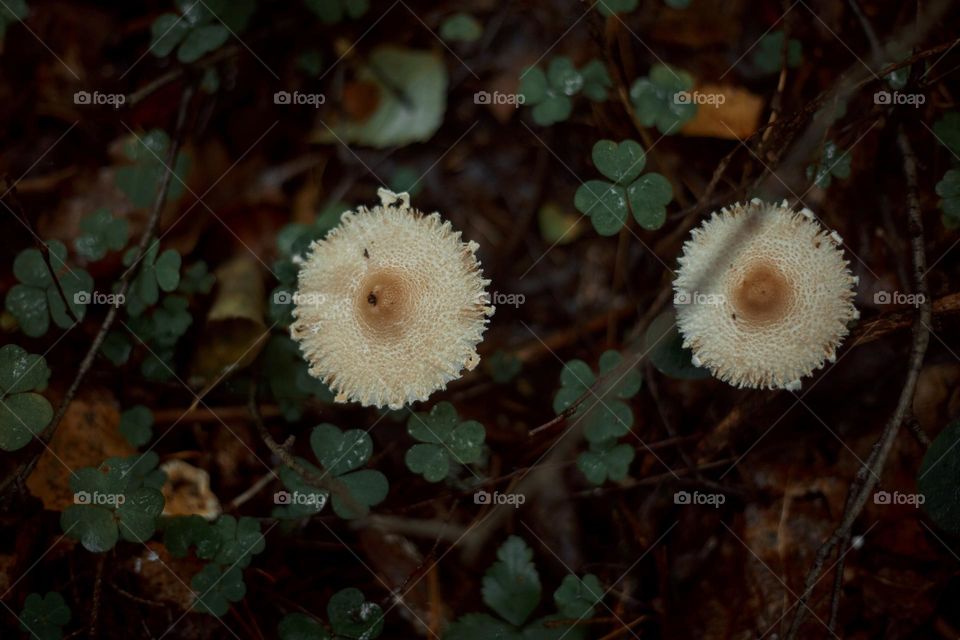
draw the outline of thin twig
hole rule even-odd
[[[97,569],[94,584],[89,626],[89,637],[94,639],[97,635],[97,626],[101,602],[102,591],[103,575],[107,554],[100,554],[97,564]]]
[[[363,514],[368,510],[359,504],[344,484],[326,470],[321,469],[321,473],[317,474],[303,466],[289,451],[274,440],[260,415],[257,400],[257,381],[253,380],[250,391],[248,408],[255,426],[261,438],[271,451],[280,459],[283,464],[291,469],[313,487],[336,497],[341,500],[348,510],[356,514]]]
[[[922,301],[913,326],[913,339],[911,347],[906,378],[895,409],[865,464],[858,473],[851,487],[840,524],[830,537],[819,549],[813,565],[806,577],[803,591],[786,640],[793,640],[797,635],[808,610],[806,603],[819,579],[824,563],[832,551],[840,546],[849,536],[855,521],[864,508],[877,483],[901,425],[910,410],[920,371],[929,342],[931,315],[931,306],[925,275],[927,270],[921,210],[918,196],[916,159],[905,133],[901,129],[898,134],[898,144],[902,152],[907,185],[908,227],[912,249],[914,282],[915,292]]]
[[[90,370],[105,338],[116,319],[119,307],[111,305],[92,343],[81,361],[77,373],[62,400],[49,425],[38,435],[38,439],[45,445],[50,442],[87,374]],[[160,215],[166,203],[167,195],[173,171],[169,169],[163,173],[160,185],[147,226],[138,244],[136,257],[133,264],[137,264],[146,253],[159,225]],[[187,117],[188,107],[194,94],[194,89],[191,85],[185,89],[182,96],[173,137],[166,161],[166,167],[174,167],[181,145]],[[15,481],[19,484],[28,477],[36,465],[42,452],[37,452],[31,460],[8,476],[0,487],[1,494]],[[121,299],[127,294],[135,269],[129,269],[120,277],[118,295]]]

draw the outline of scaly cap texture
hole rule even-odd
[[[330,386],[339,402],[356,401],[365,406],[399,408],[414,401],[422,400],[480,362],[476,349],[494,309],[485,290],[490,281],[483,278],[476,254],[478,244],[461,242],[461,235],[435,213],[426,215],[410,206],[408,193],[396,194],[380,188],[381,205],[343,213],[340,225],[312,244],[300,270],[291,335],[297,340],[310,366],[310,373]]]
[[[838,234],[826,232],[809,210],[792,211],[785,200],[780,206],[756,200],[717,211],[691,234],[679,259],[680,269],[674,284],[677,321],[684,345],[692,350],[695,364],[705,367],[716,377],[738,387],[799,389],[801,379],[835,358],[836,350],[848,332],[848,323],[860,316],[853,303],[857,278],[851,274],[841,249],[842,240]]]

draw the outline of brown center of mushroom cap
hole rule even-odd
[[[377,331],[395,330],[405,317],[411,302],[412,293],[410,283],[394,270],[385,268],[372,271],[366,275],[361,283],[355,302],[358,313],[367,326]]]
[[[782,319],[788,312],[793,302],[793,286],[776,265],[766,262],[759,262],[750,265],[744,270],[741,277],[733,284],[732,301],[737,319],[759,324],[768,324]]]

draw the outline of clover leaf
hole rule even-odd
[[[191,586],[196,595],[193,605],[194,610],[220,617],[224,615],[229,611],[230,603],[237,602],[243,598],[246,593],[246,588],[243,578],[242,570],[238,567],[222,567],[214,562],[207,565],[191,579]]]
[[[933,125],[933,131],[938,141],[944,146],[953,154],[955,158],[960,159],[960,112],[955,111],[946,113]]]
[[[189,301],[181,295],[169,295],[150,313],[131,318],[127,327],[137,338],[137,343],[143,342],[149,347],[140,367],[141,372],[150,381],[165,381],[174,377],[174,359],[177,343],[194,321],[188,309]]]
[[[334,24],[340,22],[346,17],[352,19],[356,19],[362,16],[369,9],[369,0],[305,0],[306,6],[318,16],[324,24]]]
[[[566,362],[560,376],[561,387],[554,398],[553,407],[558,414],[564,411],[583,395],[589,392],[596,379],[595,375],[587,363],[578,359]]]
[[[208,264],[201,260],[194,263],[189,267],[184,270],[177,290],[182,293],[187,294],[208,294],[211,290],[216,279],[215,275],[209,272]]]
[[[572,101],[569,97],[551,86],[545,73],[538,68],[530,68],[521,79],[520,92],[524,97],[523,104],[533,107],[532,113],[535,123],[546,126],[568,119],[572,112]]]
[[[83,302],[93,289],[94,280],[86,271],[66,264],[67,249],[60,241],[52,240],[47,243],[49,252],[50,268],[42,252],[37,249],[27,249],[19,253],[14,260],[13,272],[19,283],[10,289],[5,300],[5,307],[16,319],[22,331],[29,337],[40,337],[47,332],[51,318],[56,325],[64,329],[70,329],[75,323],[75,319],[82,320],[87,310]]]
[[[589,482],[598,486],[603,484],[608,479],[615,481],[621,481],[625,479],[630,465],[634,458],[635,452],[633,448],[626,444],[617,444],[615,438],[592,441],[588,450],[580,453],[577,460],[577,466],[585,476]]]
[[[152,428],[154,421],[153,415],[149,408],[143,405],[137,405],[121,413],[119,431],[134,447],[139,447],[149,442],[152,436]]]
[[[946,172],[942,180],[936,184],[935,191],[941,197],[940,206],[944,215],[944,222],[946,226],[953,228],[960,226],[960,169],[951,169]]]
[[[0,348],[0,449],[7,451],[15,451],[27,445],[35,435],[39,435],[50,422],[53,416],[53,409],[49,402],[36,392],[45,390],[51,373],[43,356],[28,353],[18,345],[10,344]]]
[[[485,604],[513,625],[522,625],[537,606],[542,592],[538,573],[532,561],[533,553],[521,537],[510,536],[497,551],[498,560],[486,573],[483,579],[482,593]]]
[[[170,555],[177,558],[185,558],[188,554],[191,546],[196,548],[196,556],[201,559],[212,560],[218,553],[222,544],[221,530],[199,515],[188,515],[166,518],[162,519],[161,524],[164,535],[163,543]]]
[[[380,606],[374,603],[366,601],[362,592],[355,588],[346,588],[334,594],[327,605],[327,615],[338,640],[342,638],[346,640],[371,640],[378,637],[382,633],[384,624],[384,614]]]
[[[829,188],[833,177],[845,179],[850,175],[851,170],[849,153],[840,148],[832,141],[828,141],[823,147],[820,160],[807,167],[806,173],[808,178],[813,180],[817,187],[824,189]]]
[[[482,423],[471,420],[461,422],[453,405],[448,402],[440,402],[433,407],[429,413],[411,413],[407,425],[407,431],[415,439],[420,441],[408,450],[405,457],[405,463],[410,470],[421,475],[429,482],[438,482],[446,478],[450,470],[451,458],[454,463],[465,464],[477,463],[481,458],[486,434]]]
[[[521,538],[512,535],[500,547],[497,554],[498,560],[486,573],[483,580],[483,599],[485,604],[501,616],[504,621],[483,613],[472,613],[461,617],[448,627],[443,640],[585,640],[585,629],[570,624],[570,615],[554,614],[526,622],[533,610],[538,606],[541,594],[539,575],[532,561],[533,553]],[[578,592],[566,580],[555,595],[556,604],[570,613],[576,608],[578,613],[584,611],[588,602],[592,607],[600,598],[592,599],[591,593],[603,594],[593,576],[586,576],[584,586],[590,589]]]
[[[575,193],[574,202],[576,209],[589,217],[595,229],[600,235],[607,236],[613,235],[620,231],[627,219],[629,211],[625,188],[600,180],[590,180],[580,186]]]
[[[205,2],[195,2],[191,0],[177,0],[176,4],[182,15],[167,13],[158,17],[151,26],[152,40],[150,50],[158,57],[166,57],[176,48],[178,61],[185,63],[192,63],[223,45],[232,33],[242,32],[246,27],[255,9],[255,0],[205,0]]]
[[[694,365],[692,361],[693,354],[689,348],[683,346],[683,338],[677,330],[675,313],[672,309],[659,314],[650,324],[645,335],[644,352],[648,354],[651,362],[658,371],[672,378],[691,380],[704,379],[710,377],[709,371],[705,368]]]
[[[781,66],[781,55],[785,34],[781,29],[764,35],[758,43],[752,57],[753,64],[761,73],[767,75],[780,72]],[[802,64],[802,46],[799,40],[791,38],[787,45],[787,67],[796,68]]]
[[[227,515],[222,515],[214,525],[220,539],[220,545],[216,554],[213,558],[214,562],[223,565],[245,568],[252,561],[252,556],[261,553],[265,548],[265,540],[261,530],[260,522],[256,518],[246,517],[237,518]]]
[[[693,85],[693,78],[689,73],[663,64],[656,64],[651,67],[649,76],[637,79],[629,90],[637,118],[644,127],[655,126],[662,133],[666,135],[674,133],[684,124],[696,115],[697,105],[687,100],[681,100],[678,94],[689,91]]]
[[[638,6],[638,0],[599,0],[597,4],[598,9],[604,16],[611,16],[616,14],[633,12]]]
[[[441,38],[447,41],[472,42],[479,39],[483,33],[483,27],[479,21],[471,15],[467,13],[460,12],[450,16],[444,20],[439,29],[439,34]]]
[[[388,490],[388,481],[380,471],[366,469],[355,470],[368,462],[373,450],[372,440],[367,432],[357,429],[344,432],[332,424],[322,424],[314,428],[310,438],[311,448],[323,467],[336,477],[345,486],[360,512],[334,492],[332,499],[332,506],[335,513],[343,519],[353,519],[367,515],[368,508],[385,500]]]
[[[314,399],[324,402],[333,401],[333,394],[323,382],[309,374],[308,367],[299,350],[297,343],[287,336],[275,335],[270,337],[264,349],[263,365],[267,386],[285,419],[291,422],[301,419],[304,407],[309,400]]]
[[[612,88],[612,81],[603,63],[595,58],[579,69],[583,79],[582,93],[590,100],[596,102],[602,102],[608,99],[608,90]]]
[[[605,236],[612,235],[621,230],[630,210],[640,225],[648,229],[657,229],[666,221],[666,206],[672,199],[672,187],[667,179],[656,173],[640,176],[645,164],[646,157],[642,147],[632,139],[616,143],[610,140],[601,140],[594,144],[592,155],[594,164],[603,175],[612,180],[613,184],[599,180],[591,180],[583,184],[575,193],[574,204],[577,209],[589,217],[598,233]]]
[[[957,480],[960,475],[960,449],[956,446],[960,438],[960,420],[956,420],[946,426],[927,449],[919,470],[917,482],[918,490],[924,497],[923,508],[938,527],[954,536],[960,531],[960,506],[956,499]]]
[[[547,126],[568,119],[573,109],[572,97],[581,92],[593,101],[602,101],[607,99],[607,90],[612,84],[603,64],[595,60],[578,70],[567,56],[559,56],[552,59],[548,65],[546,72],[536,67],[529,68],[521,75],[520,92],[524,99],[523,104],[533,107],[532,114],[534,121],[543,126]]]
[[[960,503],[957,499],[958,478],[960,480],[960,446],[956,446],[960,438],[960,420],[954,420],[943,429],[928,448],[924,456],[918,472],[917,484],[918,492],[924,496],[923,509],[938,527],[954,536],[960,533]]]
[[[554,593],[554,600],[561,615],[578,620],[591,617],[595,611],[595,605],[601,601],[604,594],[604,590],[598,578],[592,574],[585,575],[582,579],[572,574],[566,576],[560,586]]]
[[[605,176],[615,183],[624,184],[631,182],[640,175],[645,165],[646,157],[644,150],[639,143],[629,139],[623,141],[618,144],[610,140],[601,140],[595,143],[592,150],[592,157],[595,167]]]
[[[662,175],[655,173],[650,173],[641,177],[627,188],[627,197],[634,217],[640,226],[649,230],[655,230],[661,227],[666,221],[666,207],[673,198],[673,188],[669,181]]]
[[[129,286],[126,304],[128,312],[131,316],[139,316],[147,308],[158,302],[160,290],[171,292],[178,288],[180,281],[180,269],[182,260],[179,253],[173,249],[169,249],[158,255],[160,245],[156,241],[151,243],[139,264],[134,264],[138,251],[138,247],[131,247],[123,257],[124,266],[138,268],[137,274]]]
[[[331,424],[324,423],[313,429],[310,439],[311,448],[325,471],[298,457],[297,462],[316,477],[328,477],[340,484],[346,496],[334,491],[331,499],[328,491],[316,488],[291,469],[282,468],[280,474],[283,484],[293,493],[280,493],[275,496],[275,501],[282,506],[274,512],[277,517],[295,518],[308,516],[320,512],[330,497],[334,512],[343,519],[355,519],[367,515],[370,507],[380,503],[386,498],[389,487],[386,477],[379,471],[359,468],[368,462],[373,450],[372,440],[367,432],[358,429],[343,431]]]
[[[71,618],[71,611],[62,595],[56,592],[49,592],[42,596],[38,593],[32,593],[27,596],[22,610],[19,616],[21,630],[29,632],[31,638],[39,640],[60,640],[62,636],[62,627],[69,623]]]
[[[65,535],[77,540],[90,552],[99,553],[112,549],[120,538],[133,542],[143,542],[152,536],[164,504],[163,494],[159,490],[164,480],[164,473],[154,470],[158,461],[157,454],[150,452],[141,456],[108,459],[97,468],[83,468],[76,471],[70,480],[75,503],[62,512],[60,522]]]
[[[309,483],[291,468],[285,466],[280,469],[280,479],[287,491],[277,492],[274,496],[274,501],[278,506],[273,513],[274,517],[288,519],[298,519],[308,517],[321,512],[329,500],[329,492],[315,487]],[[298,464],[316,477],[324,477],[323,472],[314,465],[301,457],[294,458]]]
[[[293,298],[296,290],[299,267],[294,261],[295,257],[305,254],[313,241],[323,238],[330,230],[339,224],[341,214],[350,207],[340,202],[334,202],[322,208],[312,224],[292,223],[285,226],[276,234],[277,250],[281,257],[273,266],[273,273],[278,277],[279,285],[271,292],[268,312],[272,321],[285,326],[292,323]],[[411,181],[416,180],[414,176]]]
[[[146,208],[153,206],[164,175],[168,169],[165,164],[171,142],[169,136],[162,129],[154,129],[140,136],[132,135],[124,146],[124,154],[131,163],[117,168],[115,180],[117,185],[125,194],[135,207]],[[170,200],[175,200],[181,196],[184,190],[184,180],[189,168],[189,158],[184,154],[179,152],[173,167],[174,174],[170,179],[167,195]],[[195,2],[194,7],[200,7],[203,2]]]
[[[628,433],[633,423],[633,414],[628,405],[621,401],[636,395],[642,385],[642,377],[632,367],[609,382],[614,386],[594,391],[590,389],[598,379],[584,361],[574,360],[567,363],[561,373],[561,386],[554,399],[553,408],[559,415],[584,394],[588,394],[586,400],[576,409],[575,418],[584,420],[584,435],[589,442],[601,441],[622,436]],[[621,366],[623,359],[618,352],[611,350],[601,355],[599,365],[600,374],[612,379]]]
[[[80,225],[81,234],[74,240],[74,246],[78,254],[92,261],[100,260],[110,251],[118,251],[124,247],[128,239],[129,230],[127,221],[122,218],[115,218],[107,211],[102,209],[81,220]]]
[[[278,627],[278,634],[281,640],[329,640],[329,636],[321,623],[306,614],[300,613],[291,613],[284,616]]]

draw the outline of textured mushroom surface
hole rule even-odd
[[[428,215],[410,207],[409,194],[396,194],[381,188],[379,206],[345,212],[338,227],[330,231],[326,238],[313,243],[301,266],[291,334],[298,341],[314,375],[332,387],[338,402],[356,401],[366,406],[398,408],[417,400],[426,400],[428,396],[479,363],[477,348],[493,310],[476,255],[478,244],[461,242],[461,235],[435,213]]]
[[[738,387],[798,389],[801,379],[835,358],[837,349],[848,332],[848,324],[860,316],[853,303],[857,281],[843,255],[841,236],[825,231],[809,210],[792,211],[785,201],[779,206],[757,200],[732,206],[715,213],[691,234],[679,259],[680,269],[674,284],[677,321],[684,345],[692,350],[695,364],[705,367],[716,377]]]

